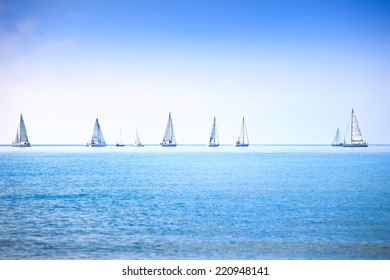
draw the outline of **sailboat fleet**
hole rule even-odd
[[[354,110],[352,108],[350,123],[345,134],[343,142],[341,140],[339,127],[337,129],[336,134],[332,143],[331,146],[336,147],[368,147],[368,143],[363,139],[360,127]],[[28,139],[26,128],[22,114],[20,114],[20,118],[15,139],[12,143],[12,147],[30,147],[31,145]],[[175,147],[177,144],[173,126],[171,112],[169,112],[168,120],[163,138],[159,145],[162,147]],[[85,146],[90,147],[105,147],[106,143],[97,117],[96,119],[91,139],[87,142]],[[242,119],[239,137],[233,145],[236,147],[249,147],[249,140],[244,117]],[[208,143],[208,147],[219,147],[219,140],[216,122],[216,118],[214,116],[210,137]],[[136,132],[136,137],[133,146],[136,147],[144,147],[141,141],[137,129]],[[122,132],[120,129],[120,139],[115,146],[123,147],[122,138]],[[350,143],[347,143],[346,138],[349,131],[350,131]]]

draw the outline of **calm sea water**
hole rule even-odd
[[[175,148],[164,148],[153,146],[141,148],[125,147],[88,148],[84,147],[34,147],[23,149],[2,146],[0,152],[0,259],[390,259],[390,146],[373,146],[363,149],[335,148],[324,146],[251,146],[247,148],[190,146],[179,146]]]

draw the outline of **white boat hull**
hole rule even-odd
[[[142,144],[133,144],[134,147],[144,147],[144,145]]]
[[[368,147],[368,144],[366,143],[361,143],[357,144],[342,144],[342,147]]]
[[[208,147],[217,147],[220,145],[218,144],[214,144],[210,143],[209,142]]]
[[[23,142],[21,143],[16,143],[12,144],[12,147],[31,147],[30,143],[28,142]]]
[[[247,147],[250,145],[248,144],[234,144],[235,147]]]
[[[90,147],[104,147],[107,145],[103,143],[87,143],[87,145],[85,146]]]
[[[159,144],[163,147],[176,147],[177,145],[178,144],[168,143],[161,143]]]

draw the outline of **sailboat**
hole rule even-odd
[[[237,147],[245,147],[249,146],[249,139],[247,133],[246,127],[245,124],[244,118],[243,116],[242,123],[240,133],[240,135],[238,139],[235,143],[234,146]]]
[[[171,115],[171,113],[169,113],[169,116],[165,132],[162,142],[159,144],[163,147],[174,147],[177,145],[174,132]]]
[[[339,147],[343,146],[343,144],[341,140],[339,129],[339,128],[338,126],[336,133],[336,134],[332,143],[331,146],[339,146]]]
[[[102,132],[101,128],[98,121],[98,118],[96,118],[95,124],[92,136],[91,141],[87,142],[86,146],[91,147],[105,147],[106,145]]]
[[[12,144],[13,147],[29,147],[31,146],[29,141],[28,138],[26,129],[22,114],[20,114],[20,119],[15,139]]]
[[[208,145],[210,147],[217,147],[219,146],[218,131],[217,133],[216,123],[216,119],[214,116],[214,119],[211,133]]]
[[[140,140],[138,132],[138,130],[136,130],[136,134],[135,143],[132,145],[135,147],[144,147],[144,146]]]
[[[359,124],[358,123],[356,116],[353,109],[352,108],[351,119],[351,143],[346,143],[346,140],[345,140],[348,130],[348,128],[344,138],[344,143],[341,145],[344,147],[368,147],[368,145],[363,139]]]
[[[116,143],[116,147],[124,147],[125,146],[122,142],[122,131],[120,128],[120,137],[119,142]]]

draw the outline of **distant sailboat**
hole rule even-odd
[[[12,144],[13,147],[29,147],[31,146],[29,141],[28,138],[26,129],[25,124],[21,113],[20,116],[20,120],[18,126],[16,135],[15,139]]]
[[[217,133],[216,123],[216,119],[214,116],[214,119],[211,133],[208,145],[210,147],[217,147],[219,146],[218,131]]]
[[[348,131],[348,128],[345,135],[344,140],[343,147],[368,147],[368,145],[363,139],[359,124],[358,123],[356,116],[353,109],[352,108],[351,121],[351,143],[346,143],[345,139]]]
[[[249,146],[249,139],[247,133],[246,127],[245,124],[244,118],[243,116],[242,123],[240,133],[240,135],[238,139],[234,145],[234,146],[239,147],[245,147]]]
[[[163,147],[173,147],[177,145],[174,132],[171,115],[171,113],[169,113],[169,116],[165,132],[162,142],[159,144]]]
[[[122,142],[122,131],[120,128],[120,138],[118,142],[116,143],[116,147],[124,147],[125,146]]]
[[[95,124],[93,132],[91,141],[89,141],[86,145],[86,146],[91,147],[105,147],[106,145],[97,117]]]
[[[144,146],[140,140],[138,132],[138,130],[136,130],[136,134],[135,143],[132,145],[135,147],[144,147]]]
[[[339,129],[339,128],[338,126],[336,133],[336,134],[332,143],[331,146],[339,146],[339,147],[343,146],[343,144],[341,140]]]

